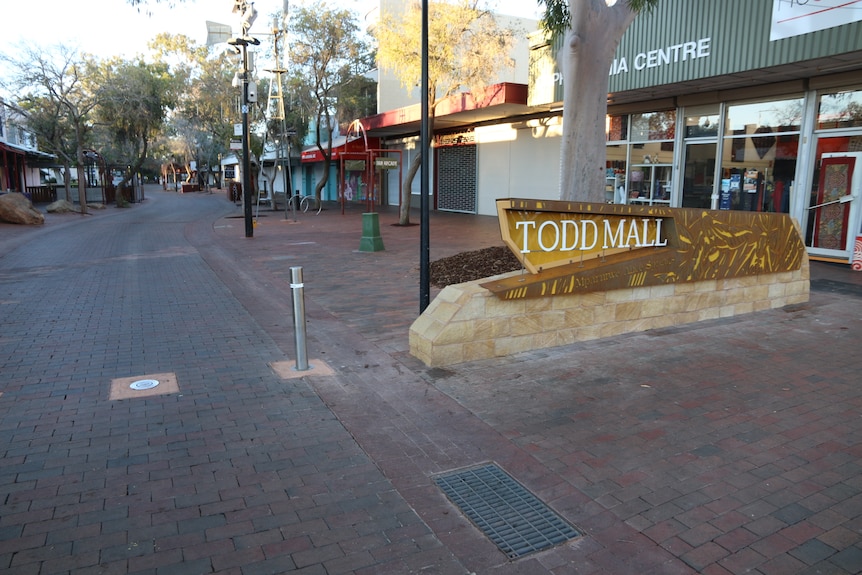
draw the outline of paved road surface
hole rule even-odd
[[[221,194],[178,194],[151,190],[142,204],[83,215],[51,215],[41,229],[0,224],[0,571],[17,574],[378,573],[502,574],[855,573],[862,571],[862,426],[860,278],[845,268],[814,263],[812,302],[791,308],[439,369],[428,369],[407,354],[406,330],[418,310],[418,227],[393,227],[394,213],[381,212],[384,252],[359,253],[359,208],[297,217],[262,210],[253,239],[244,238],[241,211]],[[444,497],[431,479],[436,473],[494,461],[576,526],[585,536],[511,562]],[[499,243],[494,218],[432,214],[432,258]],[[289,273],[296,264],[304,268],[311,371],[306,375],[283,371],[294,360]],[[127,382],[157,377],[165,387],[130,394]]]

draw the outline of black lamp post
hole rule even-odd
[[[430,119],[429,84],[429,62],[428,58],[429,34],[429,9],[428,0],[422,0],[421,53],[421,118],[420,133],[421,157],[420,214],[420,315],[430,305],[430,242],[429,219],[430,203],[428,195],[430,191],[430,157],[430,147],[429,143],[432,129]]]
[[[242,153],[243,157],[242,176],[243,198],[245,229],[245,237],[253,237],[252,200],[251,166],[249,144],[249,80],[248,53],[247,46],[252,45],[257,45],[261,42],[255,38],[244,37],[228,40],[229,44],[240,47],[242,58],[242,69],[241,73],[242,91],[241,111],[242,117]]]
[[[233,11],[241,13],[241,20],[242,36],[228,40],[228,44],[238,47],[241,52],[242,62],[241,78],[242,84],[242,99],[241,103],[242,125],[242,152],[243,156],[242,177],[245,232],[245,237],[249,238],[253,236],[252,199],[251,166],[249,144],[249,78],[248,45],[260,45],[259,40],[248,35],[249,30],[257,15],[252,3],[242,0],[235,0]]]

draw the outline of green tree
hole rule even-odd
[[[128,182],[134,173],[139,172],[148,154],[150,142],[156,137],[161,129],[168,109],[173,105],[174,99],[171,80],[166,65],[158,63],[149,64],[142,61],[129,61],[113,59],[102,63],[90,81],[101,86],[96,115],[97,121],[106,128],[115,143],[124,153],[130,167],[125,173],[120,188]],[[124,205],[124,198],[118,192],[117,205]]]
[[[316,145],[324,159],[324,169],[322,179],[316,183],[315,194],[319,199],[327,182],[332,155],[332,143],[337,114],[337,100],[339,89],[355,75],[356,64],[367,60],[368,48],[359,35],[359,28],[355,15],[349,11],[328,8],[320,3],[309,7],[299,7],[293,12],[289,26],[293,38],[290,47],[291,83],[299,86],[300,98],[306,106],[314,125]]]
[[[428,92],[429,114],[433,120],[437,105],[451,95],[467,90],[476,95],[493,80],[502,67],[514,65],[509,55],[515,31],[499,27],[493,13],[479,8],[479,0],[457,0],[452,2],[434,2],[429,4],[428,59]],[[422,20],[421,2],[411,1],[400,15],[383,13],[374,33],[378,43],[377,61],[381,69],[395,72],[408,92],[421,83],[422,56],[420,47]],[[408,225],[413,180],[421,165],[421,153],[414,156],[403,183],[399,219],[401,225]]]
[[[50,49],[24,46],[17,57],[2,56],[12,71],[12,75],[4,80],[4,85],[14,93],[21,94],[18,99],[18,106],[25,115],[41,146],[63,159],[66,170],[66,195],[70,198],[70,173],[72,163],[77,166],[81,213],[86,215],[86,180],[84,172],[86,142],[92,127],[92,116],[99,97],[98,91],[92,91],[86,80],[93,63],[74,50],[61,46]]]
[[[170,142],[164,144],[170,151],[170,155],[186,165],[187,173],[191,176],[191,162],[195,161],[199,170],[217,165],[219,156],[227,152],[227,145],[232,134],[233,121],[237,119],[236,104],[236,90],[230,85],[238,64],[233,55],[223,50],[213,50],[206,46],[196,45],[188,36],[180,35],[159,34],[149,45],[157,61],[167,64],[176,98],[175,106],[167,122],[167,130]]]
[[[561,55],[564,84],[563,136],[561,144],[561,172],[560,195],[561,200],[603,202],[606,152],[605,122],[610,69],[615,52],[624,33],[639,12],[651,9],[659,0],[537,0],[545,6],[544,24],[549,33],[563,36]]]

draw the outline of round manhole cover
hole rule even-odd
[[[151,389],[159,385],[159,381],[152,379],[146,379],[133,382],[130,386],[131,389],[140,391],[141,390],[146,390]]]

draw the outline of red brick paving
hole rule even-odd
[[[862,275],[834,265],[812,263],[812,301],[790,308],[430,370],[407,354],[407,328],[418,312],[418,226],[398,227],[390,210],[380,212],[384,252],[359,253],[360,209],[332,209],[285,223],[283,214],[264,211],[252,239],[243,238],[241,212],[221,195],[148,193],[149,200],[128,210],[52,218],[39,230],[0,225],[0,366],[4,375],[0,388],[0,569],[18,573],[466,573],[645,574],[702,573],[854,573],[862,571],[862,420],[860,291]],[[510,563],[433,486],[433,473],[493,460],[579,528],[585,537]],[[326,362],[335,375],[280,380],[267,365],[294,356],[289,281],[294,264],[304,268],[310,356]],[[500,243],[495,219],[435,212],[431,219],[431,259]],[[106,399],[111,378],[177,372],[179,394],[112,402]],[[56,288],[50,297],[32,297],[45,284]]]

